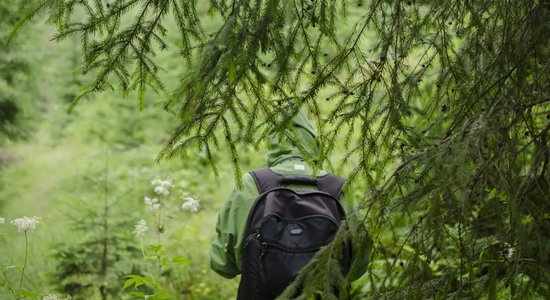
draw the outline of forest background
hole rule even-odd
[[[367,274],[352,285],[353,298],[522,298],[542,299],[549,296],[549,237],[548,138],[550,109],[548,105],[548,25],[543,16],[548,8],[540,2],[520,1],[517,19],[503,20],[502,6],[487,4],[478,21],[474,12],[449,16],[441,21],[452,33],[440,47],[453,49],[445,60],[411,45],[406,63],[412,70],[407,78],[391,76],[399,70],[390,65],[373,74],[375,66],[397,61],[398,50],[390,51],[374,27],[358,40],[358,49],[376,49],[365,61],[372,63],[360,71],[348,65],[338,72],[353,74],[342,82],[333,82],[297,101],[294,97],[276,98],[291,102],[286,108],[304,107],[320,126],[324,116],[325,167],[352,179],[348,188],[363,208],[358,211],[374,239],[375,252]],[[16,38],[8,44],[10,33],[24,17],[19,1],[0,2],[0,123],[0,218],[6,218],[0,226],[0,297],[7,299],[73,295],[76,299],[188,299],[226,299],[235,297],[238,279],[225,280],[208,269],[207,249],[213,237],[217,211],[243,170],[265,166],[264,133],[271,129],[280,103],[273,102],[273,115],[261,112],[267,122],[251,137],[239,133],[251,131],[237,122],[218,126],[214,134],[223,142],[231,128],[229,142],[178,147],[182,123],[190,118],[161,93],[165,89],[187,100],[182,85],[190,67],[182,57],[182,42],[177,19],[165,18],[162,39],[152,57],[158,65],[158,78],[146,77],[160,93],[144,89],[137,80],[128,91],[124,86],[126,74],[115,74],[110,80],[98,82],[94,72],[83,72],[82,40],[73,34],[53,42],[59,31],[41,14],[20,29]],[[308,88],[316,85],[325,61],[338,56],[342,49],[329,44],[314,46],[320,57],[303,64],[312,78],[298,81]],[[338,32],[343,36],[355,34],[354,24],[377,2],[351,2]],[[216,14],[213,3],[200,3],[196,9],[205,33],[216,32],[228,19]],[[525,32],[513,33],[501,39],[487,40],[491,32],[528,15]],[[9,221],[24,216],[41,218],[35,230],[18,231]],[[277,79],[280,66],[268,51],[262,71],[267,81]],[[402,1],[403,10],[414,6],[426,15],[435,4]],[[444,69],[462,64],[461,78],[446,79]],[[381,10],[391,16],[394,6],[402,9],[395,1],[384,1]],[[169,195],[158,194],[159,179],[168,180]],[[489,31],[462,38],[473,28],[487,27]],[[413,82],[414,88],[395,90],[401,82]],[[537,44],[514,50],[523,41],[537,40]],[[388,110],[367,108],[389,105],[389,120],[381,118]],[[199,211],[181,204],[199,200]],[[365,96],[372,102],[344,102]],[[161,209],[145,199],[160,198]],[[132,16],[124,16],[122,26],[132,24]],[[141,219],[146,222],[150,230],[135,226]],[[323,277],[317,284],[327,286],[331,279]],[[228,74],[241,70],[229,63]],[[355,77],[370,77],[368,86]],[[87,12],[77,11],[74,18],[84,18]],[[139,6],[130,8],[130,15],[139,13]],[[197,108],[188,99],[182,107]],[[339,124],[336,115],[351,119]],[[471,60],[453,61],[453,55]],[[374,95],[363,95],[370,90],[381,91]],[[234,112],[224,112],[230,121]],[[225,80],[235,80],[235,72]],[[199,110],[198,117],[209,117]],[[217,43],[215,49],[226,50]]]

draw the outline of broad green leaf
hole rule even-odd
[[[146,279],[138,275],[129,275],[124,277],[130,279],[126,280],[122,288],[122,291],[131,286],[134,285],[134,288],[136,288],[146,283]]]
[[[172,262],[183,265],[187,265],[190,261],[191,260],[188,260],[179,255],[176,256],[172,258]]]
[[[154,252],[158,252],[160,251],[162,247],[163,246],[159,245],[154,244],[156,245],[151,245],[147,246],[147,249],[150,251]]]

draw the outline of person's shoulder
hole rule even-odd
[[[243,184],[243,185],[251,183],[254,183],[254,181],[253,177],[251,173],[253,171],[250,171],[245,173],[241,175],[241,180]]]
[[[243,174],[242,175],[240,184],[236,184],[235,189],[240,192],[248,192],[246,193],[253,192],[257,192],[257,186],[255,181],[251,173],[250,172],[252,171],[250,171]]]

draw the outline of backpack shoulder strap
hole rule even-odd
[[[259,192],[261,194],[269,190],[280,186],[283,176],[278,174],[274,172],[269,168],[260,169],[251,171],[250,172],[255,182]]]
[[[336,198],[339,199],[340,196],[342,192],[342,188],[345,181],[344,179],[340,178],[333,174],[329,173],[329,174],[323,176],[317,177],[317,182],[319,189],[320,190],[329,194],[330,194]]]

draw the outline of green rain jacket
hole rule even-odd
[[[251,208],[259,193],[253,177],[248,173],[242,177],[243,184],[241,188],[234,188],[219,212],[216,228],[217,235],[211,245],[209,252],[211,269],[226,278],[232,278],[241,273],[241,254],[248,215]],[[312,168],[306,161],[314,162],[317,157],[317,144],[315,131],[305,115],[300,111],[297,116],[292,119],[292,127],[288,133],[292,135],[294,140],[300,143],[299,148],[288,141],[283,142],[275,135],[271,135],[269,140],[268,165],[273,171],[279,174],[314,175]],[[360,230],[364,234],[357,236],[352,236],[353,252],[353,260],[352,267],[348,275],[349,280],[353,281],[365,273],[369,260],[372,247],[364,241],[371,240],[365,230]],[[347,212],[353,207],[353,203],[344,194],[339,200]],[[328,172],[321,170],[314,174],[320,177]],[[311,185],[304,188],[312,189]]]

